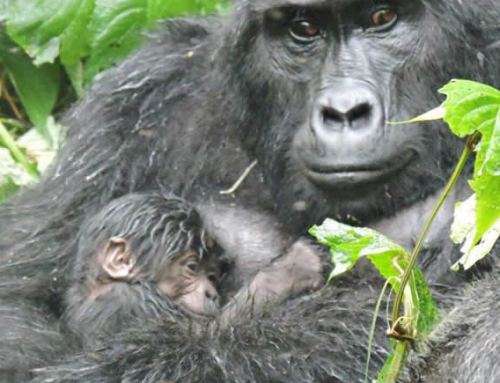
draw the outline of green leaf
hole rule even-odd
[[[75,21],[80,15],[78,12],[82,4],[81,0],[16,0],[10,10],[7,25],[7,30],[12,39],[25,49],[31,57],[35,58],[35,64],[52,63],[58,57],[62,40],[66,29],[71,28]],[[79,38],[85,38],[83,33]]]
[[[90,21],[94,10],[95,4],[95,0],[81,0],[78,5],[74,10],[74,15],[61,38],[60,57],[72,84],[78,95],[82,96],[83,90],[83,67],[82,58],[87,56],[90,52],[90,47],[88,39],[88,24]]]
[[[444,120],[449,125],[451,130],[458,136],[463,137],[471,134],[477,130],[481,131],[491,129],[496,120],[500,103],[500,91],[492,87],[472,81],[464,80],[453,80],[438,91],[448,97],[443,105],[445,112]]]
[[[221,3],[217,0],[46,0],[17,0],[12,3],[0,0],[0,9],[5,15],[0,14],[0,18],[8,18],[7,30],[12,39],[28,52],[37,65],[44,63],[52,63],[59,56],[77,93],[82,94],[84,85],[91,83],[96,74],[109,67],[138,46],[143,40],[143,32],[145,28],[153,26],[157,19],[199,12],[214,12]],[[227,5],[228,1],[222,2]]]
[[[97,0],[94,13],[88,28],[88,36],[91,49],[91,53],[86,66],[84,76],[85,83],[89,83],[96,74],[110,66],[119,59],[138,46],[143,39],[142,31],[147,24],[147,1],[141,0]]]
[[[32,63],[30,58],[8,40],[7,36],[0,31],[0,60],[6,68],[10,80],[14,86],[19,97],[31,121],[47,140],[51,140],[47,130],[47,119],[51,114],[56,102],[59,90],[60,78],[60,72],[57,66],[48,64],[37,67]]]
[[[93,16],[88,28],[91,53],[86,66],[84,76],[85,83],[89,83],[97,73],[107,68],[139,45],[143,40],[142,30],[153,25],[155,21],[162,18],[178,16],[190,13],[202,13],[214,11],[218,1],[214,0],[119,0],[97,0]]]
[[[401,270],[395,267],[392,259],[398,256],[402,257],[406,256],[406,250],[400,246],[394,243],[381,234],[371,229],[355,227],[340,223],[332,219],[326,219],[321,226],[314,226],[309,229],[309,233],[315,237],[321,243],[329,246],[332,257],[332,261],[334,268],[330,276],[331,279],[351,269],[361,257],[368,257],[377,269],[391,284],[396,290],[399,286],[399,278],[401,274]]]

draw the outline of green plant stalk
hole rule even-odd
[[[446,199],[457,182],[464,168],[467,161],[475,146],[476,141],[480,137],[480,133],[477,132],[467,138],[465,147],[455,168],[447,184],[441,194],[439,199],[426,222],[424,227],[419,236],[416,245],[411,254],[408,265],[403,276],[400,286],[395,299],[392,318],[392,323],[396,323],[399,317],[400,309],[403,298],[404,290],[412,274],[412,271],[430,228]]]
[[[365,366],[365,374],[363,383],[368,383],[368,379],[369,369],[371,358],[371,354],[373,347],[373,340],[376,329],[376,327],[378,316],[386,291],[390,284],[390,279],[386,280],[386,281],[378,298],[373,316],[369,334],[369,339],[367,355],[367,360]]]
[[[401,367],[405,359],[407,352],[409,348],[408,341],[398,341],[395,349],[393,353],[393,359],[391,364],[391,368],[387,370],[386,375],[382,378],[379,377],[377,380],[377,383],[393,383],[397,382],[397,378],[398,378]]]
[[[7,130],[5,126],[0,122],[0,140],[4,143],[5,147],[9,150],[13,158],[25,169],[27,173],[36,178],[39,178],[39,173],[36,168],[26,155],[25,155],[16,142]]]

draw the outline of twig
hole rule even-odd
[[[232,194],[237,190],[248,176],[253,168],[257,165],[258,161],[256,160],[255,160],[246,168],[242,174],[234,184],[233,186],[226,190],[219,191],[219,194],[223,195]]]

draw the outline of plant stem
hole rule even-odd
[[[466,140],[465,147],[455,168],[447,184],[442,192],[438,201],[434,207],[419,236],[416,244],[412,252],[395,299],[392,318],[392,322],[396,324],[399,317],[400,309],[405,287],[409,280],[414,266],[424,243],[424,241],[439,211],[453,188],[457,182],[469,157],[473,150],[480,135],[477,131]]]
[[[378,383],[396,383],[399,375],[399,373],[406,358],[406,355],[409,349],[408,341],[398,341],[396,346],[393,352],[393,357],[390,369],[386,371],[383,377],[379,377],[377,380]]]
[[[0,140],[10,152],[13,158],[32,176],[38,178],[39,174],[35,166],[23,152],[7,130],[5,126],[0,122]]]

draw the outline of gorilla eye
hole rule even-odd
[[[194,261],[191,261],[186,264],[187,269],[192,272],[197,272],[198,270],[198,263]]]
[[[386,8],[387,9],[380,9],[374,12],[371,16],[371,24],[375,27],[388,26],[395,22],[397,18],[397,14],[394,10]]]
[[[301,43],[308,43],[314,41],[320,34],[320,30],[317,26],[310,22],[306,20],[297,20],[292,22],[292,24],[289,29],[289,33],[293,39]]]

